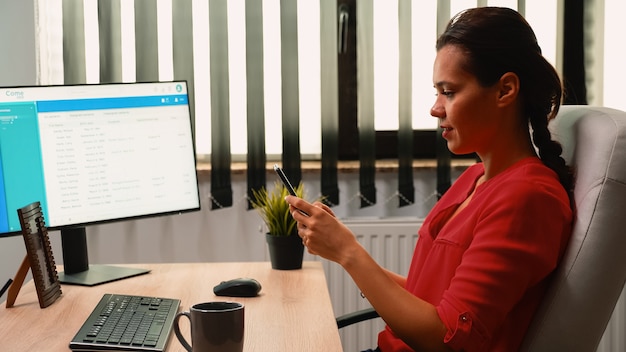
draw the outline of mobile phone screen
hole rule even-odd
[[[275,164],[273,168],[280,178],[282,182],[287,189],[290,194],[294,196],[297,196],[293,187],[281,168],[276,164]]]
[[[290,194],[297,197],[296,193],[292,185],[286,176],[281,168],[276,164],[275,164],[273,168]],[[299,212],[306,216],[310,215],[303,211],[298,209]]]

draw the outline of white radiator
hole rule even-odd
[[[417,241],[417,231],[421,223],[421,219],[395,219],[391,220],[377,219],[370,220],[345,220],[344,222],[356,235],[359,241],[370,253],[377,262],[389,270],[405,275],[407,274],[414,248]],[[325,270],[334,311],[337,316],[359,310],[370,306],[368,302],[361,297],[358,289],[352,280],[339,265],[323,260],[323,265]],[[342,328],[340,332],[344,352],[356,352],[376,347],[377,333],[385,327],[381,319],[376,319]],[[622,294],[596,352],[626,352],[626,290]],[[306,260],[320,260],[307,254]]]

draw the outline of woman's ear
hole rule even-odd
[[[498,103],[503,106],[511,104],[516,102],[519,93],[520,85],[519,77],[514,72],[508,72],[503,74],[498,82],[498,88],[499,92]]]

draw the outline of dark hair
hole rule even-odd
[[[481,7],[464,10],[451,19],[442,35],[438,39],[436,45],[437,51],[447,45],[456,45],[466,53],[465,70],[475,76],[480,84],[486,87],[495,84],[506,72],[514,72],[520,79],[520,94],[523,105],[523,113],[528,119],[532,128],[532,139],[539,152],[539,156],[544,163],[558,174],[560,181],[567,191],[571,192],[573,186],[572,173],[561,156],[562,148],[560,144],[552,139],[547,123],[557,115],[561,103],[563,92],[561,79],[555,69],[543,56],[532,28],[519,13],[509,8],[493,7]]]

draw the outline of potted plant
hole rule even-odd
[[[289,204],[283,199],[289,194],[284,185],[280,182],[276,182],[273,189],[271,191],[264,187],[259,190],[252,190],[253,196],[251,200],[252,207],[258,212],[267,227],[266,240],[268,245],[271,263],[273,269],[285,270],[300,269],[302,266],[304,247],[300,238],[297,234],[296,222],[292,217],[289,210]],[[298,197],[304,197],[304,186],[301,182],[294,189]]]

